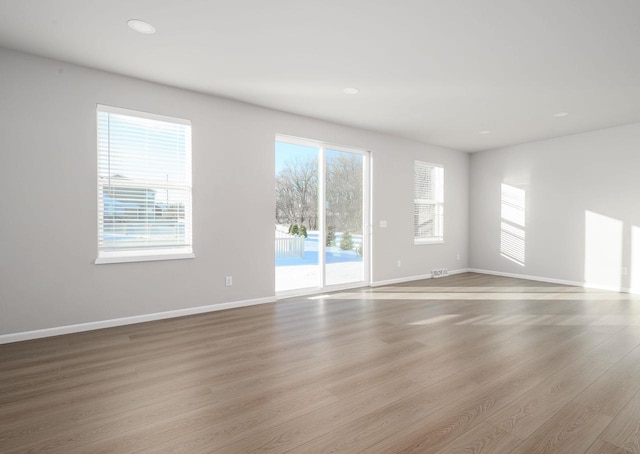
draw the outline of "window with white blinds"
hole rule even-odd
[[[420,161],[415,161],[414,174],[414,244],[442,243],[444,239],[444,231],[443,227],[444,215],[444,170],[442,166]]]
[[[95,263],[108,263],[128,261],[172,259],[193,257],[192,249],[191,126],[190,121],[106,106],[98,105],[97,112],[98,156],[98,258]]]

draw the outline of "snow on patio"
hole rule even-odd
[[[276,288],[277,292],[304,288],[320,287],[319,250],[319,232],[312,230],[304,241],[304,258],[282,258],[276,259]],[[358,282],[364,280],[363,258],[354,250],[342,251],[339,246],[341,238],[341,233],[336,233],[336,246],[327,246],[325,250],[326,272],[326,285],[332,285],[353,282]],[[360,245],[362,239],[361,235],[352,235],[354,248]]]

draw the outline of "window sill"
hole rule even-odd
[[[444,244],[444,240],[442,239],[414,239],[414,245],[419,245],[438,244]]]
[[[159,251],[147,252],[136,251],[135,253],[103,253],[94,262],[96,265],[133,262],[154,261],[176,260],[183,259],[192,259],[196,257],[193,252],[177,251],[173,252],[169,251],[157,252]]]

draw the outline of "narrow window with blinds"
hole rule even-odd
[[[191,126],[190,121],[106,106],[97,105],[98,167],[98,257],[95,264],[152,260],[180,259],[193,257],[192,245]]]
[[[444,231],[443,227],[444,215],[444,170],[442,166],[420,161],[415,161],[414,174],[414,244],[425,244],[442,243],[444,240]]]

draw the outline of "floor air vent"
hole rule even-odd
[[[433,269],[431,273],[433,278],[438,278],[448,276],[449,274],[447,269]]]

